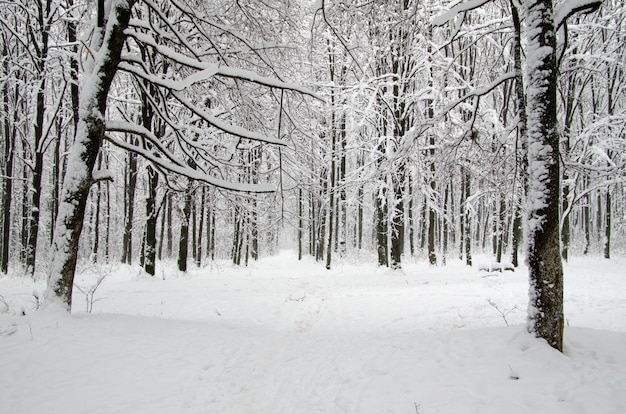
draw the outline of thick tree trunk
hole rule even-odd
[[[82,229],[86,203],[92,181],[92,172],[105,132],[104,117],[109,89],[118,67],[121,52],[126,38],[124,31],[128,24],[133,0],[124,2],[117,2],[111,12],[111,17],[103,38],[102,53],[95,54],[95,61],[91,72],[84,77],[84,85],[90,85],[83,90],[80,103],[80,117],[75,140],[71,148],[68,161],[68,172],[64,179],[60,208],[55,227],[55,235],[50,254],[52,259],[48,277],[46,299],[50,301],[60,300],[69,311],[71,309],[73,284],[80,237]]]
[[[560,226],[559,213],[560,203],[559,138],[557,129],[556,110],[557,65],[556,60],[556,41],[553,18],[553,6],[551,0],[533,0],[528,2],[527,31],[527,70],[529,81],[527,98],[528,112],[529,207],[528,224],[528,262],[530,283],[529,298],[528,329],[537,336],[544,339],[557,350],[562,351],[563,343],[563,273],[560,248]]]

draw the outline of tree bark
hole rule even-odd
[[[197,234],[196,257],[196,266],[201,268],[202,262],[202,237],[204,228],[205,214],[206,191],[206,187],[203,186],[201,190],[200,203],[199,222]]]
[[[556,45],[553,16],[553,6],[551,0],[530,0],[528,4],[527,27],[528,57],[526,62],[529,79],[527,96],[528,134],[529,143],[528,152],[529,167],[528,262],[530,282],[528,324],[529,331],[546,340],[550,346],[562,352],[563,345],[563,273],[560,248],[560,222],[559,218],[560,198],[560,179],[559,138],[557,128],[556,110],[557,106],[556,96],[557,78]]]
[[[125,213],[125,221],[122,248],[122,263],[132,264],[132,246],[134,211],[135,196],[137,177],[137,155],[133,153],[128,153],[128,162],[126,172],[127,178],[125,181],[126,185],[124,198],[126,206]]]
[[[152,166],[148,165],[147,169],[148,187],[148,193],[146,199],[146,227],[144,245],[144,270],[150,275],[154,277],[156,269],[156,253],[157,247],[156,232],[158,211],[156,199],[159,177],[158,173]]]
[[[607,188],[605,198],[605,213],[604,244],[603,248],[604,254],[604,258],[609,259],[610,257],[611,233],[611,226],[612,202],[611,197],[610,190],[611,189]]]
[[[84,84],[90,86],[83,90],[80,99],[80,115],[75,140],[71,148],[68,161],[68,172],[64,179],[60,208],[55,227],[55,235],[50,254],[52,260],[48,277],[46,299],[50,301],[60,301],[69,312],[71,308],[73,284],[80,238],[88,193],[93,182],[92,172],[105,132],[104,117],[110,85],[117,71],[121,53],[126,37],[124,31],[128,25],[133,0],[117,2],[111,12],[111,18],[105,32],[100,53],[95,54],[95,61],[91,72],[84,77]]]
[[[4,121],[4,128],[5,150],[4,189],[3,193],[4,197],[3,214],[2,249],[0,269],[3,273],[7,273],[9,260],[11,228],[11,206],[13,187],[12,179],[13,175],[13,169],[14,153],[17,131],[14,122],[11,122],[9,103],[9,92],[7,82],[3,87]],[[17,115],[17,100],[16,98],[13,114],[13,120]],[[18,93],[16,86],[15,93],[15,97],[17,98]]]
[[[178,270],[182,272],[187,272],[187,261],[189,245],[189,224],[191,209],[192,187],[193,184],[190,179],[184,195],[182,221],[180,231],[178,263]]]

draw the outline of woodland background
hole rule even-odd
[[[452,5],[436,1],[349,1],[139,1],[131,18],[126,53],[134,58],[123,61],[110,89],[107,112],[109,132],[100,152],[87,206],[79,253],[80,261],[139,263],[152,275],[159,260],[177,259],[180,271],[226,257],[239,265],[296,245],[300,256],[311,255],[330,268],[336,256],[356,256],[398,269],[403,261],[426,260],[439,265],[458,256],[471,265],[472,252],[488,252],[498,261],[520,263],[522,252],[525,169],[514,78],[516,24],[509,1],[496,0],[437,25],[432,23]],[[45,275],[68,154],[76,132],[82,75],[93,64],[99,2],[74,0],[0,0],[0,113],[2,193],[0,270]],[[562,256],[623,254],[626,240],[626,106],[623,79],[626,56],[626,8],[620,0],[605,0],[597,12],[572,16],[559,30],[558,122],[561,147],[562,194],[561,207]],[[189,55],[229,71],[200,67],[190,71]],[[129,134],[130,123],[148,129],[153,135]]]

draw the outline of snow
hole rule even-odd
[[[590,10],[594,8],[594,7],[598,7],[602,0],[566,0],[556,5],[554,13],[554,17],[555,27],[559,28],[565,21],[569,17],[577,11]]]
[[[616,414],[626,412],[626,279],[622,274],[626,259],[574,258],[565,268],[566,351],[562,355],[527,333],[524,324],[528,285],[526,269],[489,275],[450,259],[447,267],[430,267],[424,263],[406,264],[401,272],[374,267],[374,258],[366,257],[340,260],[331,272],[309,259],[298,262],[295,253],[286,251],[245,268],[235,268],[227,262],[214,262],[183,275],[176,271],[173,263],[160,263],[156,278],[149,278],[137,266],[84,267],[75,282],[86,290],[105,275],[94,295],[93,312],[88,315],[84,296],[75,288],[73,316],[59,309],[36,310],[38,292],[45,290],[44,282],[17,276],[0,276],[0,413],[21,413],[313,413],[591,413]],[[507,313],[508,328],[498,310]],[[493,259],[474,255],[477,262]]]
[[[454,18],[460,13],[466,12],[480,7],[492,0],[470,0],[456,5],[449,10],[441,14],[434,17],[431,23],[435,26],[441,26],[447,23]]]

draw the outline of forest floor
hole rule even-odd
[[[565,349],[563,355],[526,333],[524,325],[528,292],[527,272],[484,272],[455,261],[446,266],[430,267],[424,263],[406,264],[401,272],[371,266],[371,257],[346,259],[329,272],[309,258],[298,263],[295,253],[284,252],[240,269],[222,261],[181,275],[172,264],[161,264],[156,278],[147,277],[138,267],[120,266],[82,269],[76,283],[86,293],[99,276],[105,276],[90,302],[77,288],[74,292],[74,311],[71,316],[50,308],[34,311],[45,282],[15,275],[0,277],[0,414],[86,413],[311,414],[352,413],[356,414],[563,413],[624,414],[626,405],[626,259],[575,258],[565,266]]]

